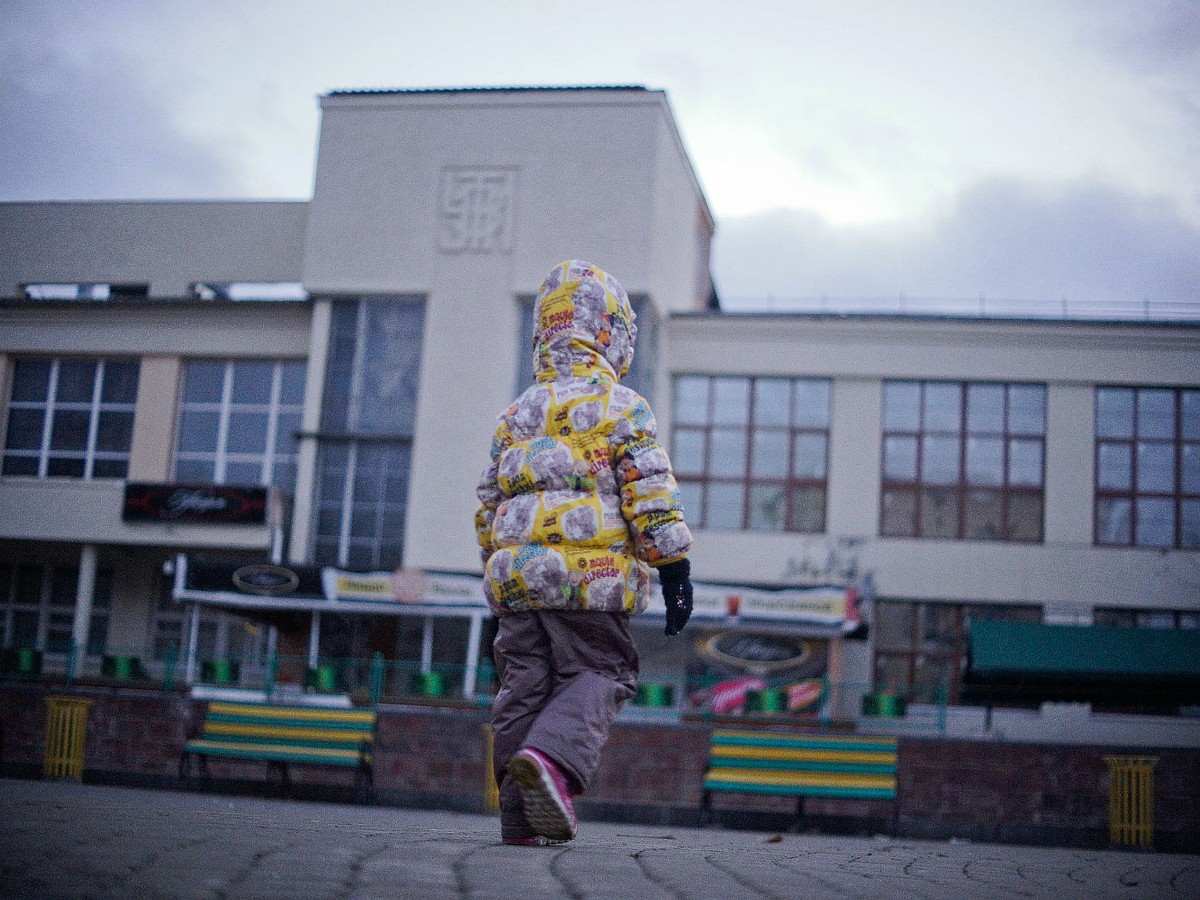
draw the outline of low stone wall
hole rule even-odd
[[[1105,754],[1124,752],[1120,747],[1060,746],[929,738],[900,738],[898,833],[906,836],[1103,847],[1107,842],[1108,793]],[[175,787],[181,746],[202,720],[205,705],[181,693],[117,686],[63,686],[31,682],[2,682],[0,688],[0,772],[27,777],[40,775],[49,696],[66,695],[90,699],[84,780]],[[485,710],[383,705],[377,730],[375,781],[378,801],[392,805],[482,811],[486,760]],[[708,752],[709,726],[705,723],[618,723],[614,727],[593,786],[579,804],[580,817],[662,824],[694,824]],[[1200,753],[1193,750],[1136,750],[1135,754],[1159,756],[1155,773],[1156,848],[1200,852]],[[891,827],[892,804],[873,801],[807,800],[808,824],[825,829],[883,830]],[[786,799],[720,795],[715,803],[721,823],[773,829],[787,827],[796,802]],[[301,796],[348,799],[352,780],[345,771],[318,767],[294,767],[294,778]],[[274,791],[273,775],[262,764],[214,761],[209,765],[220,789]]]

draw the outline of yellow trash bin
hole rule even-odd
[[[1153,769],[1159,758],[1150,756],[1104,756],[1109,770],[1109,818],[1110,840],[1114,845],[1148,847],[1152,845],[1154,833],[1154,788]]]
[[[86,736],[87,714],[92,701],[79,698],[57,696],[47,698],[48,712],[43,772],[46,777],[80,780],[83,772]]]
[[[485,737],[485,747],[484,800],[485,809],[489,812],[495,812],[499,810],[499,792],[494,770],[494,736],[490,725],[484,723],[482,727]]]

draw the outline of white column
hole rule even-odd
[[[193,602],[190,607],[187,653],[185,672],[185,680],[188,685],[195,684],[199,633],[199,604]]]
[[[463,696],[469,699],[473,698],[476,690],[477,671],[480,653],[480,642],[482,634],[482,614],[478,613],[471,616],[463,689]]]
[[[321,613],[314,610],[311,617],[308,662],[309,668],[314,668],[318,665]]]
[[[97,551],[95,545],[85,544],[80,548],[79,567],[72,632],[72,641],[79,654],[78,659],[81,663],[86,648],[93,604],[97,564]]]
[[[426,674],[432,671],[433,639],[433,616],[425,616],[423,626],[421,660],[421,672]]]
[[[307,433],[315,432],[319,427],[331,324],[331,303],[327,299],[314,302],[306,376],[305,401],[300,430]],[[288,555],[290,561],[298,564],[306,561],[313,496],[315,489],[317,446],[315,438],[305,438],[299,442],[296,479],[291,511],[290,536]]]

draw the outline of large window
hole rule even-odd
[[[1200,390],[1101,387],[1096,390],[1096,482],[1095,539],[1097,544],[1167,548],[1200,548]]]
[[[242,484],[274,486],[289,490],[294,486],[295,436],[300,427],[306,366],[303,362],[271,361],[192,361],[186,366],[176,447],[174,478],[178,481],[211,484]]]
[[[52,653],[70,652],[79,569],[65,566],[14,564],[0,563],[0,642],[4,648],[26,648]],[[88,655],[104,654],[112,595],[112,569],[101,565],[96,572],[87,643]]]
[[[1037,542],[1042,539],[1045,436],[1046,430],[1046,389],[1044,385],[929,381],[889,381],[884,383],[883,426],[883,483],[880,533],[889,536]]]
[[[770,377],[680,376],[674,382],[672,461],[689,523],[701,528],[716,529],[811,532],[824,531],[825,519],[831,381],[824,379],[794,379]]]
[[[2,471],[5,476],[92,478],[123,478],[127,475],[139,370],[138,361],[79,359],[31,359],[16,360],[10,399]]]
[[[1100,626],[1200,630],[1200,610],[1143,609],[1115,607],[1111,608],[1099,607],[1094,610],[1094,624]]]
[[[875,605],[875,685],[877,689],[893,691],[917,702],[929,702],[943,695],[950,704],[959,702],[966,663],[967,637],[971,621],[982,619],[1037,623],[1041,621],[1041,607],[1032,605],[994,604],[971,604],[948,602],[877,601]]]
[[[424,318],[424,303],[412,298],[384,298],[334,303],[332,316],[329,361],[319,440],[318,471],[312,559],[317,563],[361,570],[397,568],[401,563]]]

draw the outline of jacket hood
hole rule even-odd
[[[628,373],[633,357],[636,334],[635,316],[625,290],[615,278],[594,265],[581,260],[571,260],[558,264],[547,276],[540,287],[534,306],[534,373],[538,381],[552,381],[566,376],[589,377],[605,371],[618,380]]]

